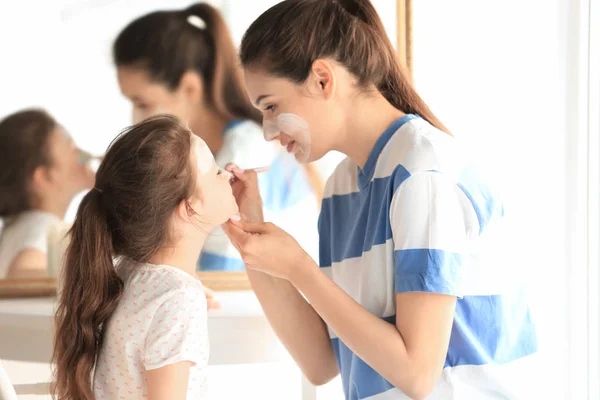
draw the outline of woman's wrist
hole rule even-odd
[[[292,272],[288,279],[298,290],[303,291],[303,289],[306,285],[310,285],[314,280],[318,278],[318,275],[322,273],[319,267],[307,253],[303,253],[306,255],[300,260],[298,260],[292,268]]]
[[[248,222],[264,222],[264,216],[263,211],[262,202],[263,201],[259,200],[254,202],[256,206],[246,208],[244,207],[241,208],[240,211],[245,217]]]

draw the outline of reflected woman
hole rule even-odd
[[[240,71],[238,56],[224,20],[216,9],[204,3],[199,3],[182,10],[152,12],[133,21],[119,34],[114,44],[113,51],[121,92],[131,101],[133,108],[133,121],[137,122],[159,113],[171,113],[188,125],[192,132],[204,140],[221,168],[232,162],[245,169],[270,166],[270,170],[260,175],[259,184],[265,210],[265,218],[285,227],[315,258],[318,244],[314,232],[317,220],[318,206],[315,194],[319,192],[318,175],[310,166],[302,166],[293,154],[263,139],[262,118],[249,101]],[[199,269],[205,271],[244,271],[244,266],[238,252],[218,227],[207,240],[198,263]]]

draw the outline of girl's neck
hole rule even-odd
[[[38,201],[33,208],[40,211],[46,212],[52,214],[56,216],[60,219],[64,219],[66,213],[69,206],[71,202],[72,198],[66,199],[53,198],[47,197],[48,198],[43,198]]]
[[[150,260],[150,263],[157,265],[168,265],[179,269],[195,277],[196,275],[196,268],[200,253],[206,239],[207,235],[199,232],[197,235],[183,235],[182,239],[172,245],[162,246]]]
[[[352,102],[347,104],[347,115],[346,122],[342,129],[344,133],[343,142],[335,149],[345,154],[357,164],[360,168],[364,167],[375,144],[384,131],[395,121],[405,115],[405,113],[397,109],[388,102],[383,95],[377,92],[373,95],[361,96],[355,96]],[[360,109],[360,113],[355,111]]]

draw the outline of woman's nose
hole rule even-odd
[[[280,136],[280,132],[279,128],[276,123],[276,121],[269,119],[263,119],[263,131],[264,137],[266,141],[272,141],[276,139]]]

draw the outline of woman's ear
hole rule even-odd
[[[316,59],[312,65],[311,72],[316,88],[321,94],[326,101],[332,98],[335,92],[336,86],[336,79],[334,70],[332,65],[329,61],[321,59]]]
[[[204,93],[204,86],[203,81],[199,74],[193,71],[188,71],[183,74],[179,84],[178,90],[184,95],[188,102],[196,105],[202,103],[204,98],[203,91]]]

